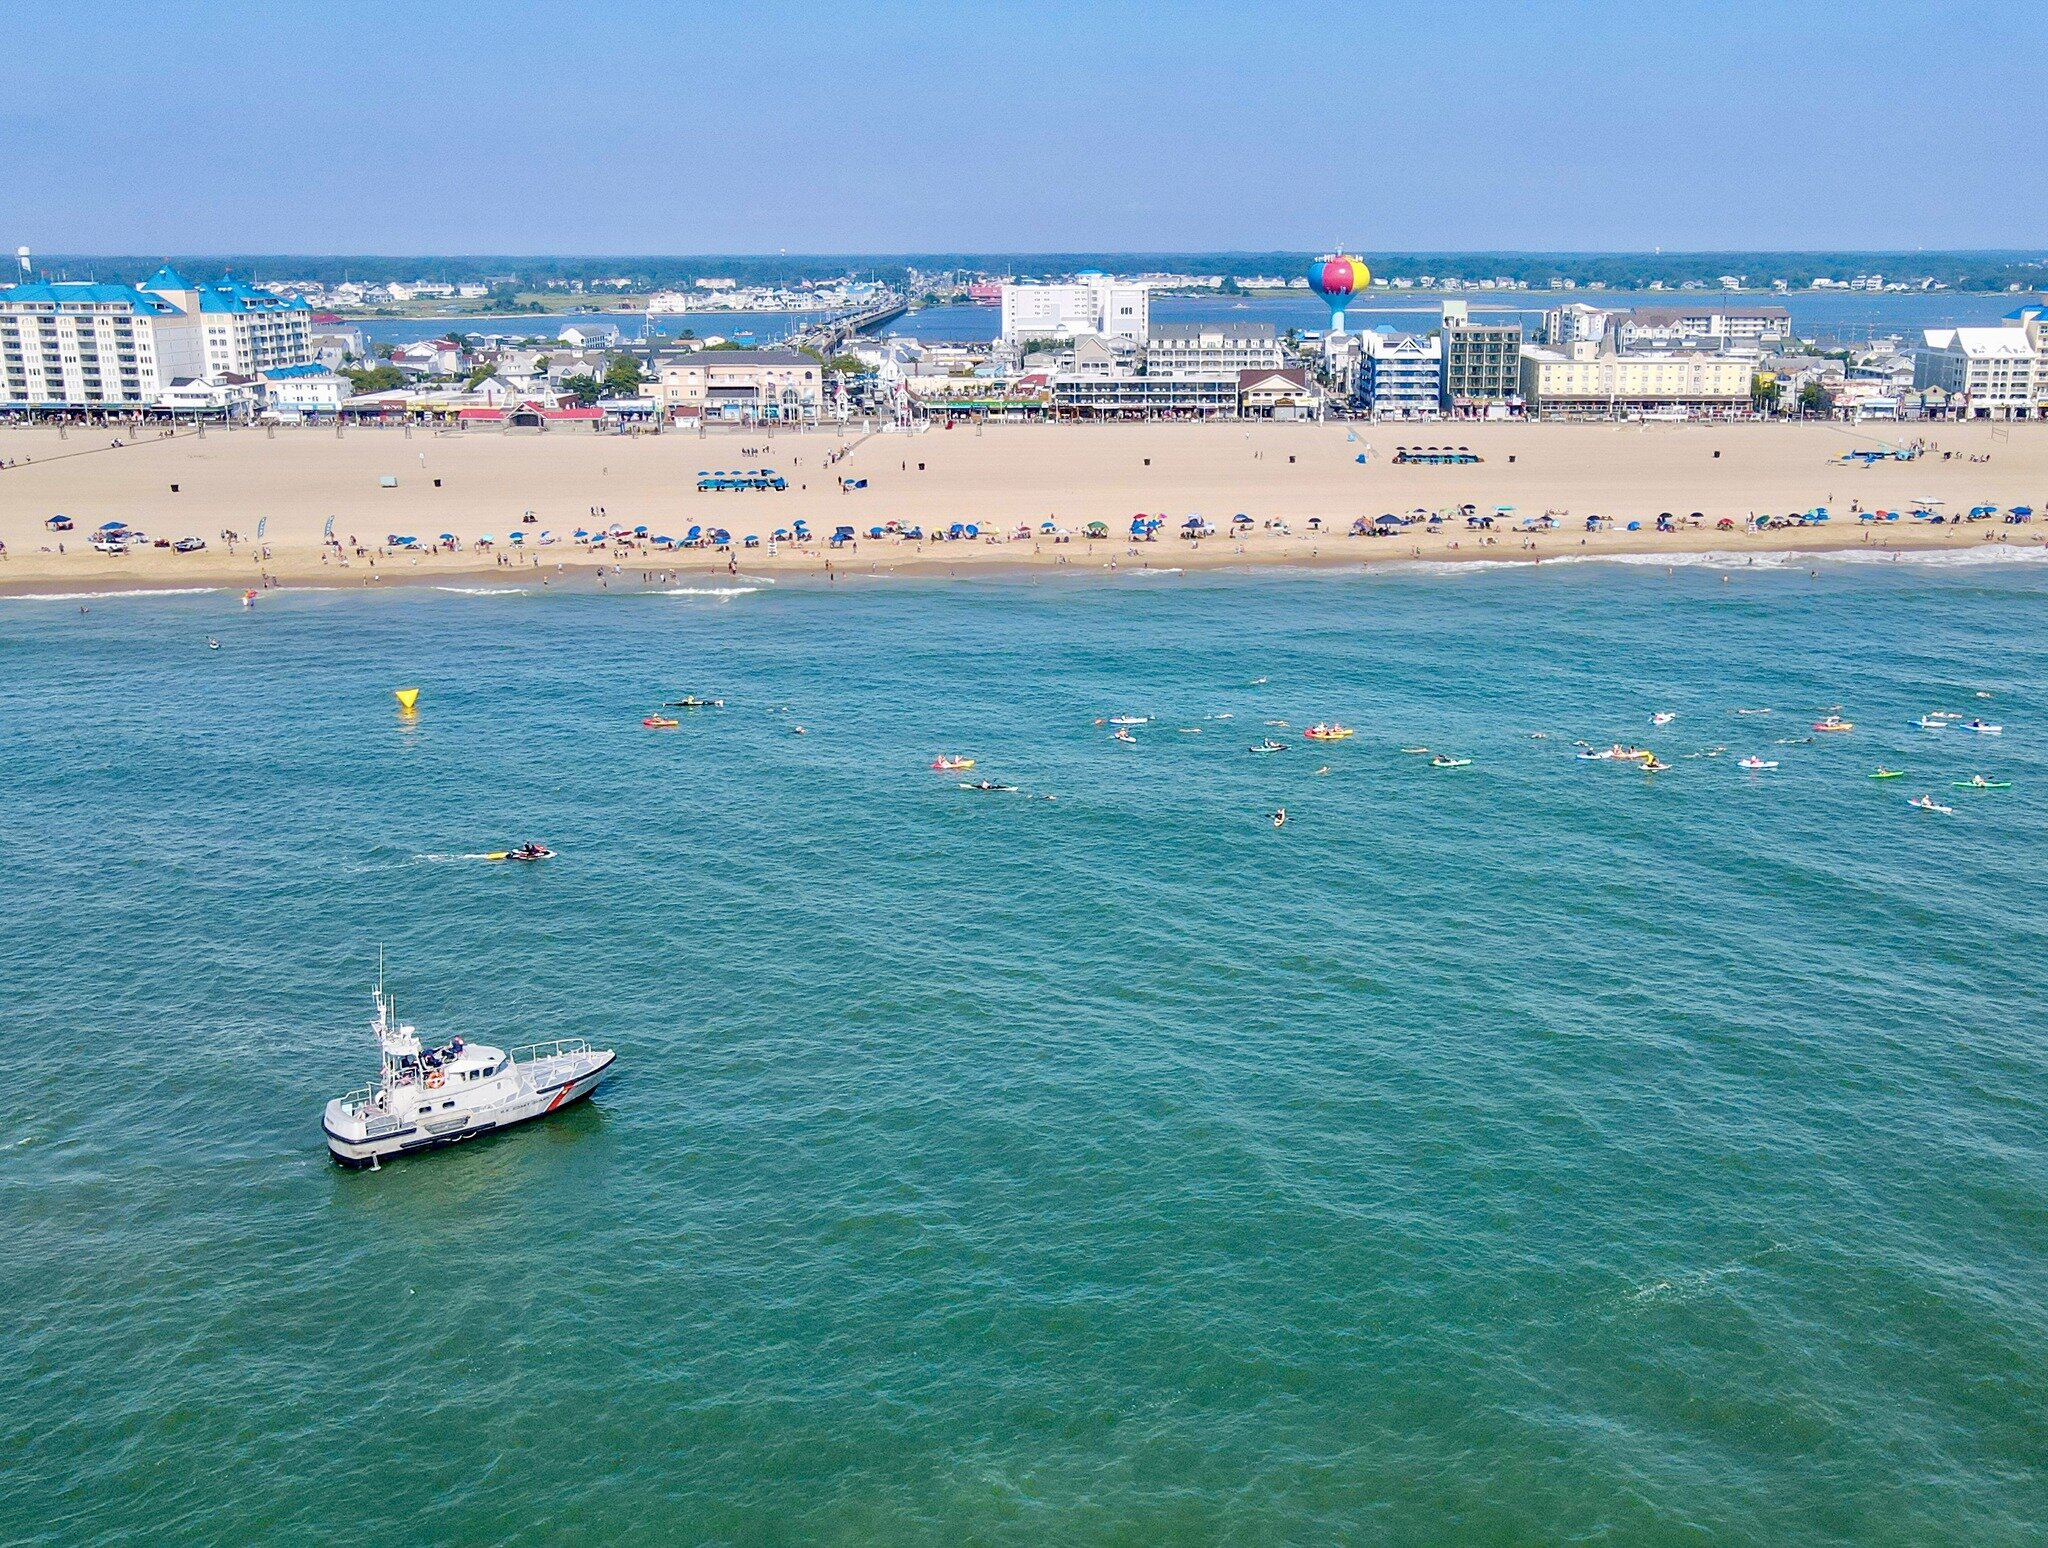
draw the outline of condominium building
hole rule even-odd
[[[175,306],[125,285],[78,282],[33,282],[0,291],[0,408],[136,410],[156,402],[173,379],[202,374],[203,362],[193,321]]]
[[[1118,336],[1143,344],[1150,332],[1149,287],[1142,281],[1120,280],[1092,272],[1062,284],[1003,284],[1001,294],[1002,339],[1013,346],[1032,339],[1066,337],[1091,333]]]
[[[302,301],[261,292],[232,279],[196,287],[166,267],[138,286],[72,281],[35,281],[0,291],[0,406],[77,410],[134,410],[156,405],[176,382],[260,372],[304,363],[313,357],[310,308]]]
[[[1145,350],[1145,369],[1148,376],[1181,377],[1212,377],[1232,372],[1280,370],[1287,362],[1272,323],[1234,323],[1212,324],[1184,323],[1156,325],[1150,331]]]
[[[822,405],[822,368],[817,360],[794,349],[740,350],[705,349],[663,364],[650,394],[663,411],[689,416],[750,422],[816,420]]]
[[[1545,315],[1545,341],[1552,348],[1567,348],[1574,343],[1585,342],[1599,343],[1604,340],[1617,314],[1605,309],[1575,301],[1550,310]]]
[[[1520,324],[1472,324],[1463,302],[1446,302],[1441,333],[1443,370],[1441,402],[1445,409],[1468,412],[1517,406],[1520,399],[1520,359],[1524,334]]]
[[[1706,352],[1647,352],[1625,355],[1603,352],[1587,342],[1563,350],[1529,348],[1520,359],[1520,394],[1530,415],[1547,418],[1606,417],[1631,412],[1681,410],[1708,414],[1745,412],[1750,408],[1753,362],[1746,358]]]
[[[228,373],[247,375],[309,362],[314,356],[312,310],[304,299],[273,294],[229,277],[210,284],[192,284],[166,265],[136,287],[140,292],[177,307],[180,312],[197,321],[201,350],[200,376]]]
[[[2048,418],[2048,307],[2030,306],[2009,314],[2003,326],[1925,330],[1915,354],[1914,388],[1924,390],[1937,387],[1946,393],[1959,416],[1979,418]]]
[[[1737,345],[1763,345],[1781,343],[1791,335],[1789,311],[1779,306],[1732,308],[1704,304],[1694,307],[1642,307],[1618,315],[1615,324],[1616,341],[1622,350],[1685,348],[1725,349]]]
[[[1439,417],[1442,407],[1442,356],[1440,338],[1370,332],[1360,336],[1364,346],[1353,400],[1377,419],[1411,419]]]

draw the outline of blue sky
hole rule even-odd
[[[0,242],[49,252],[676,253],[1278,249],[1534,249],[2048,247],[2039,4],[1811,0],[1411,4],[1018,3],[904,4],[444,4],[94,0],[94,4],[10,7],[0,117]]]

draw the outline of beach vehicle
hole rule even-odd
[[[91,547],[98,552],[108,555],[126,555],[129,546],[117,537],[105,535],[95,535],[91,540]]]
[[[2001,725],[1986,722],[1980,719],[1972,719],[1958,723],[1954,728],[1982,735],[2001,735],[2003,730]]]
[[[1953,788],[1975,790],[2007,790],[2012,788],[2010,781],[1991,781],[1980,775],[1974,775],[1967,780],[1953,782]]]
[[[460,1142],[554,1112],[592,1093],[615,1061],[615,1050],[592,1048],[586,1039],[569,1037],[507,1050],[455,1040],[437,1049],[424,1048],[413,1026],[397,1021],[393,999],[385,992],[380,968],[372,1030],[381,1055],[378,1075],[371,1084],[327,1102],[322,1122],[330,1154],[337,1163],[351,1169],[369,1168],[396,1157]]]
[[[1920,797],[1911,799],[1907,804],[1917,809],[1949,815],[1954,815],[1953,808],[1935,802],[1931,794],[1924,794]]]
[[[654,714],[644,717],[641,723],[644,728],[657,729],[677,728],[681,723],[677,718]]]
[[[204,540],[195,536],[190,536],[179,539],[170,545],[174,553],[189,553],[203,551],[207,546]]]
[[[1346,728],[1335,722],[1319,723],[1308,728],[1303,733],[1305,738],[1314,741],[1337,741],[1354,737],[1355,731],[1351,728]]]
[[[1268,737],[1260,743],[1250,746],[1247,751],[1254,754],[1266,754],[1277,753],[1285,750],[1285,744]]]
[[[1818,733],[1847,733],[1853,730],[1853,723],[1831,713],[1822,720],[1812,723],[1811,729]]]
[[[1779,768],[1778,760],[1768,760],[1752,755],[1738,761],[1738,766],[1746,770],[1765,770]]]

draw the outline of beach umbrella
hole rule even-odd
[[[701,537],[703,529],[700,525],[693,525],[686,531],[685,542],[697,542]]]
[[[965,528],[965,535],[970,538],[977,537],[979,532],[978,524],[968,524]]]
[[[1512,514],[1517,508],[1511,504],[1500,504],[1495,506],[1493,514],[1500,515]]]
[[[525,541],[523,532],[513,531],[508,534],[508,541],[515,544],[521,544]]]
[[[1240,525],[1252,525],[1252,519],[1248,514],[1240,512],[1232,518],[1233,524]]]
[[[773,534],[774,539],[780,541],[787,541],[791,535],[788,529],[776,529]]]
[[[1387,512],[1375,519],[1374,525],[1384,527],[1397,527],[1403,525],[1402,518]]]
[[[437,541],[447,543],[456,541],[455,535],[449,532],[445,532],[439,535]]]
[[[1640,530],[1641,525],[1639,521],[1631,521],[1626,524],[1626,530],[1632,532]]]
[[[1201,519],[1196,516],[1190,516],[1183,523],[1183,528],[1188,530],[1199,529],[1202,524]]]
[[[649,532],[649,528],[644,525],[637,525],[632,528],[633,535],[641,537],[646,537]]]
[[[586,529],[578,528],[573,532],[572,537],[576,540],[586,540],[590,535]]]

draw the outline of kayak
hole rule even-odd
[[[676,718],[657,715],[650,715],[643,718],[641,724],[646,728],[676,728],[681,723]]]
[[[1247,748],[1248,753],[1259,754],[1267,754],[1276,753],[1286,750],[1284,744],[1269,738],[1260,744],[1253,745]]]
[[[1656,712],[1651,717],[1651,723],[1655,726],[1660,726],[1668,725],[1675,717],[1675,712]]]
[[[1473,760],[1469,758],[1461,758],[1437,756],[1430,759],[1430,766],[1437,768],[1459,768],[1469,766]]]
[[[1002,792],[1015,793],[1020,788],[1011,784],[1000,784],[985,780],[978,782],[961,782],[957,788],[968,791],[987,792]]]
[[[712,699],[701,699],[694,696],[689,696],[677,701],[667,701],[664,707],[694,709],[711,707],[716,708],[724,708],[725,702],[722,698]]]
[[[1147,717],[1128,715],[1119,715],[1108,718],[1107,723],[1113,726],[1125,727],[1148,724],[1151,717]]]
[[[1776,769],[1780,766],[1777,760],[1765,760],[1755,757],[1745,757],[1739,761],[1738,767],[1748,770]]]
[[[1426,747],[1405,747],[1400,749],[1401,753],[1409,755],[1426,755],[1431,751]]]
[[[1954,727],[1957,729],[1987,735],[1997,735],[2002,734],[2003,726],[1987,723],[1980,720],[1962,721]]]
[[[1661,762],[1653,756],[1640,762],[1640,766],[1644,772],[1662,772],[1667,771],[1672,767],[1667,763]]]
[[[1867,777],[1878,780],[1893,779],[1903,777],[1904,771],[1900,771],[1880,768]]]
[[[1844,720],[1836,716],[1830,715],[1826,719],[1812,723],[1811,729],[1816,732],[1827,733],[1846,733],[1853,730],[1853,722]]]
[[[972,769],[976,764],[976,760],[969,758],[956,758],[941,756],[933,761],[928,767],[936,771],[955,772]]]
[[[2010,781],[1989,781],[1980,778],[1970,780],[1952,782],[1952,788],[1978,790],[2006,790],[2012,788]]]
[[[1137,741],[1126,728],[1120,727],[1113,733],[1113,740],[1128,744],[1135,745]]]
[[[1934,802],[1931,796],[1924,796],[1907,801],[1908,805],[1917,809],[1949,815],[1954,815],[1954,808]]]
[[[1921,717],[1913,723],[1917,728],[1929,731],[1940,731],[1948,729],[1953,722],[1951,717],[1947,717],[1935,715],[1927,715]]]
[[[1306,739],[1318,741],[1334,741],[1348,739],[1355,735],[1355,731],[1335,723],[1325,724],[1320,723],[1305,730],[1303,734]]]

